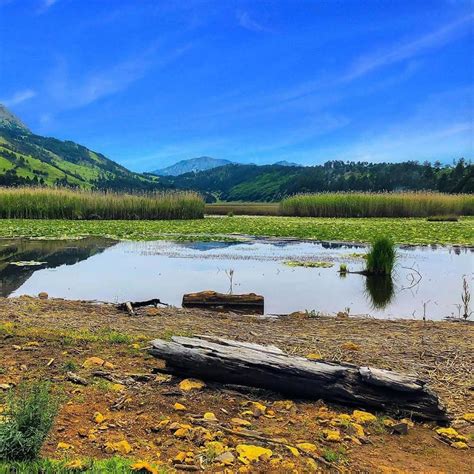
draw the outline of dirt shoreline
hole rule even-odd
[[[126,389],[132,401],[121,411],[110,414],[114,426],[95,433],[95,441],[81,430],[94,429],[94,412],[112,413],[112,406],[122,395],[93,383],[83,388],[66,381],[64,365],[71,362],[79,374],[92,380],[90,372],[81,366],[85,359],[94,356],[113,363],[117,377],[124,373],[152,373],[158,362],[146,354],[147,342],[153,338],[205,334],[264,344],[274,344],[290,354],[315,357],[412,373],[428,381],[447,407],[456,427],[472,442],[474,425],[462,420],[463,414],[474,411],[474,325],[463,323],[362,318],[313,317],[305,313],[273,318],[172,308],[141,308],[136,317],[131,317],[110,304],[20,297],[0,299],[0,383],[16,384],[23,380],[49,379],[65,388],[69,400],[61,411],[57,424],[43,452],[46,457],[62,457],[56,446],[59,441],[70,443],[84,456],[103,457],[107,455],[101,447],[107,436],[125,436],[133,441],[134,450],[130,456],[153,460],[152,452],[159,450],[163,461],[171,460],[180,444],[182,449],[199,450],[189,438],[177,441],[172,434],[154,433],[150,426],[167,416],[176,422],[178,414],[171,407],[177,400],[189,409],[179,417],[184,420],[190,414],[212,411],[220,418],[230,416],[239,417],[239,403],[251,400],[270,406],[279,398],[277,394],[237,394],[211,385],[196,395],[176,392],[178,379],[163,384],[156,382]],[[297,402],[294,412],[282,413],[282,421],[262,417],[251,421],[259,432],[286,437],[293,444],[304,441],[315,443],[322,452],[344,446],[345,453],[334,465],[339,469],[398,472],[390,468],[411,472],[437,470],[469,472],[469,450],[457,450],[438,440],[432,426],[416,424],[405,437],[389,434],[372,427],[365,427],[368,442],[353,445],[349,440],[329,444],[321,437],[312,435],[330,426],[320,418],[321,403]],[[308,460],[302,456],[291,458],[298,472],[311,472]],[[261,467],[259,462],[250,472],[290,472],[264,462]],[[329,406],[330,413],[351,413],[352,408]],[[244,464],[237,462],[227,467],[235,473]],[[280,450],[275,448],[275,456],[288,457]],[[235,441],[230,435],[229,446]],[[149,448],[151,441],[157,446]],[[249,443],[253,440],[236,440]],[[210,465],[208,472],[215,472]]]

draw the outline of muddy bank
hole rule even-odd
[[[455,415],[471,410],[474,402],[474,327],[473,323],[396,320],[383,320],[368,318],[354,318],[338,319],[333,317],[313,316],[309,313],[297,313],[279,318],[217,313],[195,309],[161,308],[142,308],[137,310],[137,317],[131,317],[113,305],[55,299],[42,300],[30,297],[0,298],[0,323],[12,323],[12,334],[32,333],[45,338],[56,338],[60,336],[88,339],[95,335],[100,339],[101,335],[111,330],[131,338],[140,337],[144,340],[161,337],[168,338],[174,335],[192,335],[205,334],[264,344],[274,344],[290,354],[305,356],[310,353],[327,360],[365,365],[415,374],[427,380],[438,393],[450,412]]]

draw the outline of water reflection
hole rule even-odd
[[[0,240],[0,296],[7,297],[26,282],[34,273],[42,269],[54,268],[64,265],[73,265],[94,255],[102,252],[117,243],[111,240],[98,238],[86,238],[77,240],[30,240],[24,239]]]
[[[375,275],[365,277],[365,293],[373,309],[383,309],[391,303],[395,294],[394,283],[391,275]]]
[[[256,293],[265,296],[266,313],[285,314],[300,310],[313,310],[333,314],[348,307],[353,315],[369,314],[376,317],[422,317],[426,300],[430,302],[430,318],[441,319],[451,314],[455,304],[460,303],[463,275],[467,275],[470,283],[474,281],[472,249],[441,247],[402,247],[398,249],[399,261],[393,279],[371,278],[355,274],[341,275],[338,270],[341,265],[346,265],[352,272],[365,268],[362,246],[302,241],[253,240],[246,242],[202,242],[186,243],[161,241],[141,242],[113,242],[100,239],[85,239],[78,241],[0,241],[0,294],[4,296],[33,295],[45,290],[50,296],[72,299],[95,299],[114,302],[158,298],[172,305],[180,306],[184,293],[212,290],[224,293],[229,291],[231,269],[233,293]],[[332,267],[311,268],[285,265],[289,261],[305,261],[333,263]],[[37,261],[37,266],[15,266],[11,264],[18,260]],[[423,277],[417,280],[418,273]]]

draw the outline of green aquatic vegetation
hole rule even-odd
[[[317,268],[331,268],[334,264],[335,263],[324,261],[285,261],[284,264],[288,266],[296,267]]]
[[[396,259],[396,252],[394,243],[389,237],[378,237],[373,243],[367,257],[366,273],[370,275],[391,275]]]
[[[96,192],[83,190],[35,188],[22,187],[18,188],[0,188],[0,218],[63,219],[93,220],[102,219],[191,219],[202,218],[204,214],[204,201],[198,194],[191,192],[158,192],[138,195],[112,192]]]
[[[447,225],[443,222],[429,222],[424,219],[386,218],[349,218],[345,219],[327,218],[303,218],[260,216],[234,216],[233,218],[211,217],[192,220],[139,220],[135,221],[115,220],[86,221],[5,219],[0,221],[0,237],[10,238],[17,237],[42,238],[72,238],[88,236],[98,236],[124,240],[160,240],[209,241],[240,240],[247,235],[286,238],[355,242],[370,242],[374,235],[390,235],[395,244],[447,244],[474,245],[474,218],[466,217]]]
[[[426,217],[438,215],[474,215],[474,196],[467,194],[447,194],[432,192],[374,193],[365,193],[355,192],[353,193],[335,193],[301,194],[283,199],[280,203],[280,214],[290,216],[315,217]]]

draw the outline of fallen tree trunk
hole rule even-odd
[[[408,415],[421,419],[445,422],[449,419],[436,394],[427,387],[426,383],[415,376],[401,374],[385,370],[330,362],[309,360],[301,357],[289,356],[273,346],[269,347],[217,338],[202,338],[173,337],[171,342],[158,339],[151,342],[150,354],[166,361],[166,371],[184,376],[190,376],[227,383],[244,385],[272,390],[303,399],[322,399],[331,402],[378,410],[384,410],[399,414]]]
[[[194,307],[214,309],[221,309],[242,310],[249,311],[260,314],[263,314],[264,310],[264,297],[253,293],[247,294],[224,294],[213,291],[204,291],[202,292],[186,294],[183,296],[182,305],[184,307]]]
[[[117,305],[118,310],[126,310],[130,316],[134,316],[135,314],[134,308],[149,306],[159,307],[157,306],[160,305],[168,306],[167,304],[162,302],[159,299],[155,298],[154,299],[142,301],[137,301],[133,302],[129,301]]]

